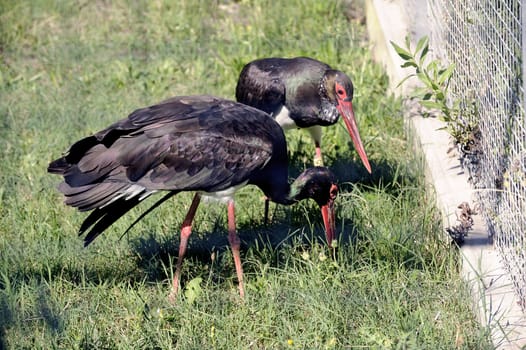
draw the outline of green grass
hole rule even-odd
[[[478,326],[472,314],[467,291],[458,273],[458,252],[440,240],[441,230],[432,201],[424,191],[421,168],[405,140],[400,102],[387,94],[387,79],[380,67],[372,63],[363,25],[343,14],[363,11],[346,11],[347,2],[318,0],[260,1],[255,0],[101,1],[4,0],[0,4],[0,343],[0,349],[81,349],[92,348],[125,349],[308,349],[345,348],[450,349],[489,349],[488,330]],[[55,186],[60,179],[46,173],[47,163],[68,149],[70,143],[101,129],[137,108],[177,95],[208,93],[233,99],[237,76],[244,63],[259,57],[311,55],[351,75],[355,85],[355,110],[374,173],[368,176],[341,125],[325,129],[325,162],[333,168],[341,182],[337,219],[340,241],[335,258],[321,241],[323,237],[320,214],[314,203],[305,202],[289,208],[272,206],[272,225],[264,227],[262,193],[253,188],[242,189],[237,199],[239,229],[242,239],[247,296],[244,303],[238,299],[233,263],[227,247],[224,206],[211,203],[200,208],[183,273],[183,291],[174,307],[166,301],[177,250],[179,228],[192,194],[180,194],[143,220],[124,239],[119,237],[140,211],[118,222],[86,250],[76,232],[85,215],[65,206]],[[312,162],[313,147],[305,132],[288,133],[293,177]]]

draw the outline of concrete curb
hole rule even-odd
[[[465,244],[461,247],[462,265],[462,273],[472,292],[474,308],[480,322],[490,330],[494,346],[499,349],[526,349],[526,317],[518,305],[511,280],[503,268],[498,255],[489,238],[484,222],[480,215],[475,215],[473,228],[465,239]],[[406,123],[409,134],[413,136],[415,149],[421,152],[425,162],[426,178],[436,197],[438,207],[442,213],[444,228],[455,226],[457,222],[458,205],[467,201],[473,209],[475,201],[473,190],[468,182],[468,177],[463,171],[457,158],[447,155],[450,146],[448,133],[439,129],[445,125],[438,120],[411,114],[407,110]],[[426,34],[427,12],[427,1],[395,0],[366,0],[366,10],[367,26],[375,60],[383,64],[390,79],[392,92],[398,95],[406,96],[418,83],[413,80],[399,88],[395,87],[409,72],[400,67],[402,62],[390,44],[390,40],[400,45],[404,43],[405,36],[409,34],[416,39]]]

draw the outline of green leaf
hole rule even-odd
[[[428,88],[433,89],[433,86],[431,81],[428,77],[427,75],[422,72],[418,72],[417,75],[418,79],[428,87]]]
[[[410,50],[411,42],[410,37],[411,36],[407,35],[405,37],[405,44],[407,49]]]
[[[394,43],[393,41],[390,41],[391,44],[397,53],[401,58],[405,60],[409,60],[413,58],[412,54],[410,52]]]
[[[423,63],[427,55],[429,48],[429,47],[427,44],[422,50],[421,55],[420,53],[420,57],[419,59],[420,65],[423,65]]]
[[[450,64],[449,67],[440,73],[438,79],[438,83],[441,84],[449,80],[453,73],[455,69],[455,64]]]
[[[426,70],[432,74],[433,78],[433,80],[437,80],[438,76],[438,61],[436,60],[434,60],[428,64],[426,68]]]
[[[420,38],[417,44],[415,51],[415,53],[417,53],[424,48],[426,51],[428,50],[429,40],[428,36],[422,36],[424,37]]]
[[[421,100],[423,101],[419,101],[420,105],[426,108],[431,109],[437,109],[442,110],[444,104],[433,101],[426,100],[428,101]]]
[[[418,68],[418,65],[412,60],[408,60],[410,61],[407,61],[403,64],[400,66],[403,68],[412,67],[410,66],[417,68]]]
[[[429,93],[429,89],[426,87],[416,87],[413,91],[413,97],[417,97],[421,99],[425,94]]]
[[[422,98],[422,100],[430,100],[433,95],[434,94],[427,92],[429,93],[424,94]]]
[[[197,298],[201,295],[203,290],[201,286],[202,278],[198,277],[196,277],[188,282],[185,288],[185,292],[184,292],[186,299],[189,304],[193,304]]]
[[[412,74],[407,76],[399,82],[396,87],[397,88],[399,87],[406,81],[410,78],[415,76],[416,75]]]

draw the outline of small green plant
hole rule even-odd
[[[424,85],[415,89],[412,97],[416,98],[421,106],[428,110],[439,112],[439,118],[446,122],[446,129],[453,138],[456,144],[460,144],[462,146],[470,144],[472,140],[471,136],[477,128],[474,118],[477,114],[476,106],[473,100],[469,100],[458,98],[453,98],[449,90],[451,80],[455,71],[455,64],[451,64],[446,66],[438,59],[428,61],[429,45],[429,38],[425,36],[419,39],[414,51],[411,50],[410,37],[406,35],[404,48],[391,41],[391,44],[397,53],[405,62],[400,66],[404,68],[415,67],[415,73],[409,75],[402,80],[398,85],[399,86],[412,77],[417,77]],[[426,115],[431,114],[427,111]]]

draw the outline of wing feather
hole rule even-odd
[[[250,177],[265,167],[277,147],[285,148],[284,134],[268,114],[248,106],[208,96],[174,97],[157,105],[136,110],[126,118],[91,136],[76,142],[64,156],[50,163],[47,171],[64,176],[64,181],[58,188],[66,197],[65,203],[82,211],[93,210],[82,225],[80,234],[90,229],[85,241],[87,245],[114,222],[152,193],[161,190],[169,191],[172,195],[180,191],[191,191],[195,190],[211,192],[219,191],[250,181]],[[281,148],[279,153],[287,154]]]

